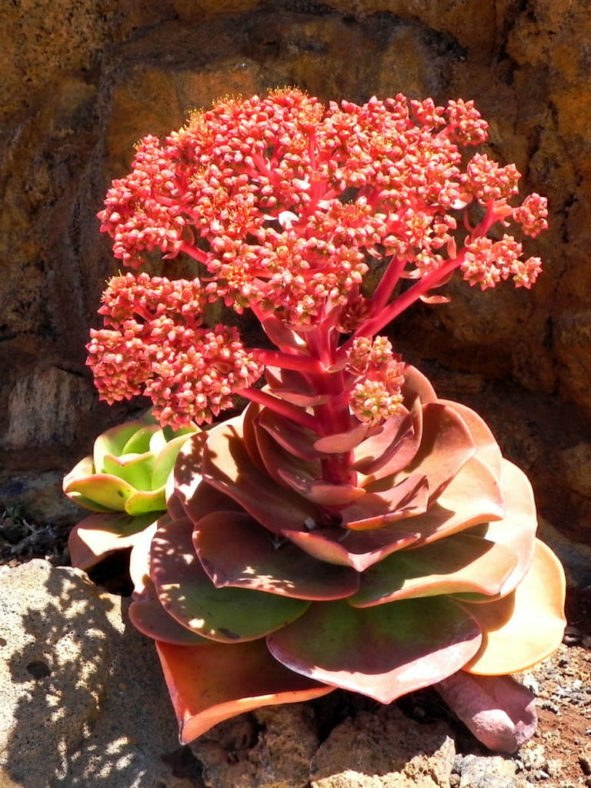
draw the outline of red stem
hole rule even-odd
[[[199,249],[184,241],[183,242],[180,249],[183,253],[184,252],[190,256],[194,259],[202,263],[206,263],[210,261],[210,256],[205,252],[203,250]]]
[[[339,349],[338,354],[341,361],[357,337],[372,336],[382,329],[423,295],[446,279],[463,261],[466,252],[463,248],[455,258],[444,263],[441,267],[422,278],[381,311],[381,313],[365,321],[347,341]]]
[[[258,349],[256,353],[257,360],[263,365],[298,371],[304,374],[324,374],[325,368],[319,360],[306,355],[290,354],[270,350]]]
[[[370,314],[376,314],[385,307],[391,295],[394,288],[398,282],[405,265],[399,258],[392,258],[386,270],[374,292],[371,301],[371,310]]]
[[[236,394],[266,407],[312,431],[317,432],[319,427],[317,419],[302,409],[292,404],[267,393],[259,389],[248,388],[237,390]]]

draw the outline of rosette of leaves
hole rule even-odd
[[[257,404],[184,444],[175,469],[176,488],[167,515],[160,519],[151,545],[151,581],[129,611],[136,628],[154,638],[179,723],[181,741],[187,742],[227,717],[262,706],[317,697],[339,687],[388,703],[409,692],[433,684],[489,748],[512,751],[534,731],[536,719],[530,692],[506,675],[530,667],[556,648],[563,634],[564,575],[551,550],[535,538],[536,516],[531,486],[522,471],[504,458],[484,421],[468,407],[438,398],[428,381],[415,368],[407,367],[400,411],[378,426],[359,423],[347,431],[321,437]],[[267,373],[268,390],[306,408],[319,403],[301,375]],[[322,465],[345,453],[350,460],[351,484],[322,481]]]
[[[68,543],[72,565],[87,570],[112,552],[144,543],[146,550],[156,521],[166,510],[166,501],[171,492],[172,470],[183,443],[196,432],[198,428],[188,427],[174,431],[169,427],[161,428],[149,412],[144,417],[118,425],[106,431],[95,440],[92,454],[82,459],[64,478],[63,489],[67,496],[76,503],[93,512],[71,530]]]

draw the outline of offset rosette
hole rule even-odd
[[[535,537],[536,515],[531,487],[524,474],[503,457],[487,425],[470,408],[438,398],[428,381],[413,367],[406,367],[401,409],[380,425],[358,423],[350,430],[320,437],[309,429],[280,417],[265,407],[250,404],[243,414],[185,442],[175,468],[175,491],[152,539],[150,581],[130,608],[135,626],[155,640],[185,743],[227,717],[261,706],[316,697],[338,687],[359,692],[386,704],[413,690],[441,682],[453,707],[453,690],[464,675],[479,698],[457,710],[479,736],[475,713],[490,701],[504,717],[485,743],[498,749],[514,750],[531,727],[532,711],[516,714],[515,685],[505,674],[526,669],[550,653],[562,639],[564,579],[558,559]],[[270,391],[303,408],[318,406],[318,394],[307,391],[297,373],[267,375]],[[350,483],[329,483],[325,469],[335,457],[348,458]]]
[[[172,472],[179,452],[184,442],[198,431],[196,427],[189,427],[174,431],[169,428],[161,428],[149,413],[142,418],[119,425],[100,435],[94,443],[93,454],[82,459],[64,478],[63,490],[70,499],[94,513],[75,526],[70,533],[68,543],[72,565],[79,568],[88,569],[114,551],[132,547],[144,542],[148,545],[153,525],[167,508],[167,500],[172,490]]]

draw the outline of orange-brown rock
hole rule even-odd
[[[511,457],[530,468],[543,507],[552,521],[568,510],[568,528],[581,532],[591,503],[586,494],[568,487],[567,464],[555,461],[555,443],[562,450],[591,440],[591,269],[587,261],[591,240],[591,141],[587,129],[591,115],[588,81],[591,21],[586,4],[567,0],[496,1],[400,0],[197,0],[55,0],[50,13],[41,0],[18,0],[6,6],[0,31],[1,181],[3,209],[0,219],[0,463],[12,473],[56,470],[85,452],[97,431],[120,418],[124,408],[110,410],[94,400],[84,364],[84,347],[105,279],[117,270],[95,218],[109,181],[127,171],[135,141],[147,133],[163,134],[181,124],[187,112],[226,93],[247,94],[286,84],[299,86],[325,99],[366,100],[371,94],[474,98],[492,126],[491,154],[504,161],[515,161],[524,174],[524,187],[550,196],[551,229],[530,246],[545,259],[545,272],[532,292],[516,291],[506,286],[485,294],[455,282],[452,304],[418,309],[400,322],[394,332],[403,351],[419,365],[438,360],[431,370],[443,391],[450,378],[482,381],[480,393],[465,391],[466,397],[479,397],[486,417],[503,425],[510,411],[516,436],[529,430],[526,442],[507,437]]]

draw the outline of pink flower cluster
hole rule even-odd
[[[92,367],[96,385],[102,398],[110,403],[142,394],[152,398],[155,416],[163,423],[179,428],[192,422],[210,422],[222,410],[232,406],[231,394],[238,389],[249,386],[263,373],[253,354],[245,349],[235,328],[217,325],[212,331],[201,327],[203,291],[198,280],[170,280],[141,273],[138,277],[128,274],[112,278],[103,296],[103,305],[99,311],[104,315],[107,328],[91,331],[88,364]]]
[[[399,357],[394,355],[392,344],[385,336],[377,336],[373,341],[367,337],[360,337],[355,340],[349,354],[348,370],[355,375],[356,379],[351,392],[350,405],[352,411],[359,421],[373,425],[378,424],[402,410],[402,386],[404,382],[404,364]]]
[[[144,392],[153,398],[163,421],[208,420],[229,403],[232,392],[245,390],[261,373],[260,353],[246,351],[234,329],[200,327],[204,304],[220,299],[238,312],[250,307],[292,370],[343,358],[356,338],[373,336],[417,299],[434,302],[442,298],[431,294],[458,268],[469,283],[484,288],[511,277],[517,286],[531,287],[541,269],[538,258],[522,259],[522,246],[510,234],[495,242],[487,236],[493,225],[515,222],[530,236],[546,228],[547,204],[540,195],[530,195],[521,206],[511,206],[520,176],[513,164],[503,167],[479,153],[466,160],[462,148],[486,141],[488,126],[470,101],[450,101],[445,107],[400,96],[359,105],[347,101],[325,105],[296,89],[284,89],[264,97],[222,100],[209,110],[194,113],[187,125],[161,142],[150,136],[139,143],[130,175],[113,183],[100,216],[101,228],[113,237],[115,257],[136,269],[147,254],[158,248],[167,259],[182,254],[199,263],[200,278],[193,281],[137,278],[131,274],[111,280],[102,308],[107,328],[93,333],[89,356],[102,396],[110,401]],[[391,358],[379,374],[375,363],[355,384],[352,408],[358,419],[372,421],[396,409],[399,368]],[[338,333],[353,333],[352,339],[338,347]],[[364,283],[379,280],[371,296]],[[414,280],[409,288],[400,283],[403,279]]]

